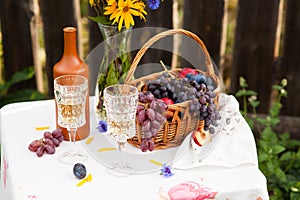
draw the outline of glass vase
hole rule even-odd
[[[95,94],[98,96],[97,110],[100,118],[105,118],[105,109],[103,105],[103,92],[106,87],[116,84],[120,83],[124,83],[127,73],[130,67],[131,60],[130,55],[127,48],[131,29],[127,29],[124,27],[119,31],[117,26],[104,25],[98,22],[98,26],[100,30],[104,40],[104,53],[102,61],[100,65],[97,81]]]

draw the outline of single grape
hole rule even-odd
[[[145,109],[145,106],[140,104],[138,104],[137,108],[137,112],[138,112]]]
[[[146,115],[150,120],[154,120],[155,118],[155,113],[154,109],[150,108],[146,110]]]
[[[151,132],[151,137],[153,137],[157,135],[159,129],[152,127]]]
[[[53,139],[56,139],[54,138],[51,139],[47,138],[44,140],[44,143],[47,145],[51,145],[49,146],[55,147],[56,146],[54,142],[53,143]]]
[[[81,163],[76,163],[73,168],[73,172],[74,176],[78,179],[83,179],[86,175],[86,167]]]
[[[162,98],[170,96],[169,95],[167,91],[163,92],[162,91],[161,96]]]
[[[141,110],[138,112],[137,119],[139,123],[143,123],[146,119],[146,112],[143,108],[143,110]]]
[[[154,100],[154,98],[155,98],[153,94],[149,92],[149,94],[148,92],[145,98],[148,103]]]
[[[140,146],[142,152],[146,152],[148,149],[148,141],[146,139],[142,139]]]
[[[144,92],[140,92],[139,94],[139,98],[138,96],[140,102],[145,103],[146,103],[146,94]]]
[[[48,144],[47,143],[44,147],[46,153],[50,154],[54,154],[55,152],[55,147],[52,146]]]
[[[167,91],[167,87],[163,86],[162,86],[158,89],[162,92],[166,92]]]
[[[158,97],[161,93],[159,89],[157,89],[153,91],[153,95],[157,98],[157,95]]]
[[[150,131],[145,131],[143,134],[143,138],[148,139],[150,139],[152,136],[152,132]]]
[[[167,111],[168,107],[168,106],[163,100],[159,99],[157,101],[157,105],[156,110],[160,112],[161,113],[163,113]]]
[[[144,132],[149,131],[150,131],[151,125],[151,124],[150,120],[147,120],[143,122],[142,125],[142,129]]]
[[[199,98],[200,103],[203,105],[207,104],[206,103],[206,98],[203,96]]]
[[[149,151],[153,151],[155,147],[155,142],[153,140],[149,140],[148,145],[148,149]]]
[[[215,129],[212,127],[210,127],[209,130],[210,133],[213,134],[215,133]]]
[[[167,118],[160,113],[158,112],[155,113],[155,118],[159,123],[163,124],[165,121],[166,119]]]
[[[57,138],[61,143],[64,139],[64,136],[63,135],[58,138]]]
[[[61,143],[57,138],[53,138],[52,141],[55,145],[55,147],[58,147],[60,144]]]
[[[205,83],[206,81],[206,76],[205,76],[202,74],[198,74],[195,76],[195,80],[199,83]]]
[[[36,152],[38,148],[41,144],[41,140],[35,140],[29,144],[28,149],[33,152]]]
[[[54,129],[56,130],[52,131],[52,135],[54,138],[58,138],[62,136],[62,130],[60,129]]]
[[[45,152],[44,145],[40,145],[37,149],[36,151],[36,155],[39,157],[41,157],[44,153]]]
[[[148,90],[153,91],[158,88],[155,86],[157,85],[151,84],[149,84],[148,86]]]
[[[44,138],[47,139],[47,138],[52,139],[53,137],[53,136],[49,131],[45,131],[47,132],[44,132]]]
[[[154,119],[154,120],[151,121],[151,127],[156,128],[154,129],[159,129],[161,125],[162,124],[158,121]]]

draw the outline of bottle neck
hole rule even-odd
[[[72,27],[67,27],[63,29],[64,35],[64,56],[74,56],[78,57],[77,49],[76,32],[77,31],[76,28]]]

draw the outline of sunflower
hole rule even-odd
[[[118,23],[118,30],[120,31],[124,22],[124,24],[127,30],[131,25],[134,26],[134,21],[133,16],[138,16],[141,18],[145,19],[144,15],[146,15],[147,14],[144,8],[145,8],[145,4],[142,2],[138,0],[119,0],[117,4],[117,6],[112,4],[105,7],[106,12],[103,14],[107,15],[112,14],[110,17],[110,20],[114,20],[112,24]],[[116,0],[107,0],[111,2],[116,2]]]
[[[117,14],[118,13],[117,8],[118,5],[116,0],[107,0],[107,5],[109,5],[105,7],[105,9],[106,11],[102,14],[106,15],[110,15],[109,21],[110,20],[111,20],[115,18]]]

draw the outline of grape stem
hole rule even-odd
[[[174,77],[174,76],[168,72],[168,70],[164,64],[162,60],[160,60],[160,62],[162,66],[163,67],[165,72],[169,74],[173,79]]]

